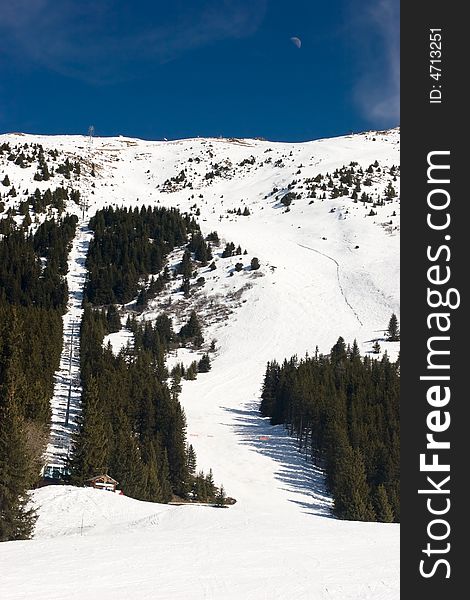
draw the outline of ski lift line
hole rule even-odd
[[[65,418],[65,425],[67,426],[69,425],[70,407],[72,387],[72,381],[73,383],[72,374],[72,367],[73,349],[74,331],[75,321],[72,321],[71,335],[70,344],[69,377],[69,385],[67,403]]]
[[[41,471],[46,478],[59,479],[68,472],[68,458],[72,451],[72,436],[77,427],[77,418],[81,412],[81,396],[79,350],[79,332],[82,313],[81,307],[82,291],[86,278],[81,265],[86,256],[89,242],[89,231],[86,223],[80,222],[73,243],[74,251],[68,255],[69,271],[67,277],[73,284],[74,295],[69,294],[68,308],[64,324],[63,343],[60,366],[55,375],[54,395],[51,399],[51,420],[49,438],[45,456],[45,466]],[[89,202],[85,200],[83,208],[87,209]],[[79,271],[76,262],[80,265]]]
[[[65,416],[65,425],[68,426],[69,424],[70,409],[71,391],[71,387],[70,385],[69,390],[67,404],[67,406]]]
[[[71,374],[72,369],[73,349],[74,335],[74,331],[75,321],[72,321],[71,332],[70,343],[69,370],[69,374]]]

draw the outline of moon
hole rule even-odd
[[[290,40],[297,48],[300,48],[302,43],[300,39],[297,37],[291,37]]]

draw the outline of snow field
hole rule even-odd
[[[377,207],[377,216],[366,216],[370,208],[344,197],[331,200],[296,199],[287,213],[271,193],[274,186],[281,190],[293,180],[333,171],[356,160],[364,169],[376,160],[387,167],[399,164],[399,133],[394,131],[297,144],[260,141],[196,140],[150,142],[120,138],[94,140],[97,177],[88,216],[105,206],[156,204],[190,210],[195,203],[201,212],[198,218],[204,234],[217,229],[220,238],[247,249],[248,255],[231,259],[216,258],[217,270],[199,269],[206,282],[193,298],[219,299],[244,288],[237,302],[226,302],[230,310],[225,319],[216,320],[208,308],[202,308],[205,341],[218,340],[211,372],[199,375],[196,381],[184,381],[181,398],[188,420],[188,441],[195,447],[199,468],[213,469],[214,477],[238,503],[227,509],[193,506],[176,507],[145,503],[95,490],[51,486],[33,492],[40,514],[35,540],[0,545],[4,599],[74,599],[172,599],[395,600],[399,597],[399,525],[347,522],[332,518],[322,475],[306,462],[281,426],[272,427],[258,413],[259,394],[267,361],[316,351],[327,352],[341,334],[348,343],[356,338],[362,353],[370,352],[375,339],[395,359],[398,345],[381,341],[392,312],[399,313],[399,200]],[[83,137],[1,136],[15,143],[26,138],[69,152],[84,144]],[[185,169],[194,186],[163,192],[163,183]],[[208,183],[204,175],[229,157],[233,167],[230,177],[217,177]],[[254,255],[262,266],[255,276],[248,270],[229,276],[230,270],[239,259],[247,266]],[[80,257],[76,238],[69,275],[79,282],[84,273],[72,262]],[[167,360],[169,366],[180,360],[190,363],[196,355],[182,350]],[[77,319],[80,282],[65,321]],[[192,306],[182,304],[174,322],[182,324]],[[228,214],[226,209],[250,208],[250,217]],[[153,318],[160,311],[156,301],[140,318]],[[116,352],[125,339],[122,331],[110,340]],[[254,165],[236,166],[253,155]],[[386,179],[375,182],[374,189],[384,189]],[[273,166],[281,158],[284,166]],[[63,396],[63,386],[55,397]]]

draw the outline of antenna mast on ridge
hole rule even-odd
[[[88,129],[88,144],[89,148],[87,149],[91,150],[93,143],[93,139],[95,131],[95,129],[93,125],[90,125]]]
[[[93,125],[88,126],[88,137],[87,148],[88,158],[91,170],[91,174],[94,178],[95,174],[93,159],[93,138],[95,133],[95,129]],[[89,209],[89,204],[86,193],[82,193],[81,204],[80,204],[82,211],[82,221],[85,217],[85,212]]]

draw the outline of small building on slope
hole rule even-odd
[[[104,474],[102,475],[98,475],[94,477],[89,479],[85,482],[85,486],[103,490],[107,491],[116,492],[116,487],[117,489],[118,482],[108,475]]]

